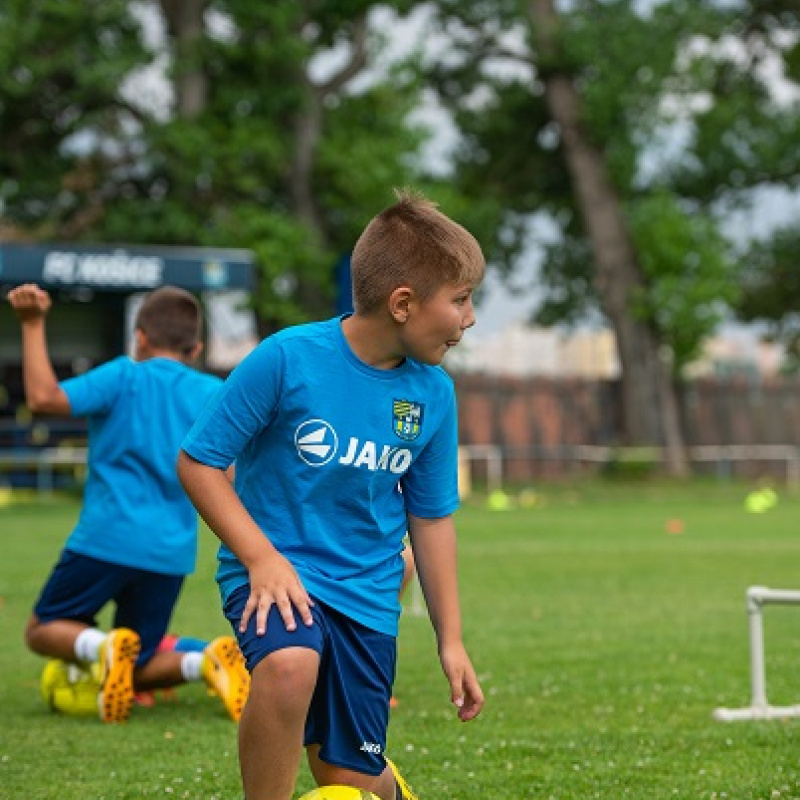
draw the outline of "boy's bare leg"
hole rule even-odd
[[[185,653],[171,651],[161,651],[155,653],[147,663],[137,667],[134,672],[134,685],[137,692],[176,687],[186,682],[181,669],[181,662]]]
[[[80,633],[88,627],[85,623],[69,620],[56,620],[44,623],[40,622],[36,615],[32,615],[27,624],[25,632],[25,641],[30,650],[39,655],[52,658],[59,658],[65,661],[77,663],[75,652],[75,641]]]
[[[391,770],[388,765],[379,776],[372,776],[329,764],[319,759],[319,745],[308,746],[307,752],[309,766],[318,786],[338,784],[360,788],[375,794],[384,800],[396,800],[396,782]]]
[[[70,662],[77,663],[75,652],[75,641],[80,633],[89,627],[85,623],[69,620],[56,620],[42,624],[35,615],[30,618],[25,631],[26,644],[34,652],[45,657],[58,658]],[[182,653],[164,652],[156,653],[148,663],[136,669],[134,673],[135,687],[137,691],[176,686],[185,682],[181,670]]]
[[[303,750],[303,739],[306,717],[316,683],[319,665],[319,656],[313,649],[292,647],[271,653],[259,663],[252,673],[250,691],[239,725],[239,755],[245,800],[291,800]]]

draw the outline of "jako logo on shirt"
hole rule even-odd
[[[380,446],[369,440],[363,442],[351,436],[344,454],[337,460],[340,465],[367,469],[371,471],[388,471],[395,474],[403,474],[408,468],[412,459],[411,451],[405,448],[399,448],[388,445]],[[327,464],[333,460],[338,451],[338,437],[333,427],[323,419],[312,419],[304,422],[297,429],[295,435],[295,444],[299,457],[310,466],[317,467]]]
[[[300,458],[311,466],[321,466],[331,461],[337,452],[338,446],[338,438],[336,432],[330,424],[320,419],[312,419],[301,424],[295,434],[295,444]]]

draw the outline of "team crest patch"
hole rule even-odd
[[[399,400],[395,399],[393,402],[393,429],[397,436],[404,440],[408,441],[416,439],[420,432],[423,419],[424,406],[420,403],[404,400]]]

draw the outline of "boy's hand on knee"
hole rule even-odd
[[[313,601],[307,593],[294,568],[286,558],[275,551],[249,567],[250,595],[244,609],[240,625],[240,632],[245,630],[254,613],[256,617],[256,631],[258,635],[265,635],[267,626],[267,619],[272,605],[276,606],[288,631],[296,630],[295,608],[306,627],[314,624],[311,612]]]

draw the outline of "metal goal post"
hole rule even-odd
[[[800,705],[782,706],[771,706],[767,701],[764,648],[763,607],[768,604],[800,605],[800,591],[773,589],[761,586],[750,586],[746,593],[746,602],[749,630],[751,689],[751,702],[749,706],[741,708],[716,708],[713,713],[713,718],[720,721],[753,720],[764,720],[794,717],[800,717]]]

